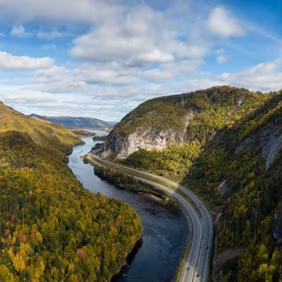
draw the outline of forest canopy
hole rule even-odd
[[[71,152],[71,147],[81,142],[73,133],[60,126],[54,126],[36,119],[29,118],[5,106],[0,104],[0,250],[0,281],[109,281],[125,262],[128,255],[141,235],[142,227],[140,219],[135,211],[127,204],[100,194],[95,195],[85,190],[72,173],[66,163],[66,153]]]

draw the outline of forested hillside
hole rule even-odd
[[[151,133],[158,134],[164,130],[170,134],[182,132],[182,138],[166,144],[165,148],[160,150],[157,144],[146,150],[141,148],[122,161],[126,165],[153,172],[176,180],[201,195],[217,215],[216,228],[217,234],[212,278],[216,281],[282,281],[282,253],[278,243],[281,239],[282,203],[282,154],[281,150],[282,142],[282,92],[267,94],[255,93],[247,90],[230,87],[215,87],[210,89],[187,94],[158,98],[144,103],[124,118],[114,129],[105,149],[113,148],[114,156],[119,156],[115,151],[125,147],[134,127],[139,128],[138,136],[146,136],[141,133],[146,131],[152,123]],[[170,122],[167,106],[178,109]],[[186,117],[186,123],[183,129],[183,121]],[[190,118],[187,122],[187,113]]]
[[[109,281],[125,262],[128,255],[141,235],[142,229],[140,219],[134,210],[127,204],[114,199],[110,199],[102,195],[95,195],[85,190],[77,180],[66,164],[66,153],[71,152],[71,147],[81,142],[74,134],[62,127],[27,117],[0,103],[0,250],[0,281]]]
[[[120,158],[125,158],[140,149],[150,150],[155,149],[165,149],[170,148],[175,144],[186,144],[190,141],[197,140],[202,144],[211,138],[217,131],[225,126],[230,126],[241,119],[248,113],[256,109],[267,98],[266,95],[232,87],[217,87],[185,94],[157,98],[147,101],[139,106],[127,115],[117,124],[109,135],[106,141],[103,157]],[[198,145],[200,144],[195,143],[194,147]]]

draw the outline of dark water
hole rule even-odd
[[[119,189],[115,186],[102,180],[94,174],[93,166],[84,163],[79,157],[87,154],[97,142],[93,142],[92,137],[83,138],[85,145],[76,146],[69,158],[69,166],[84,187],[94,193],[99,192],[108,196],[117,198],[130,204],[138,213],[141,219],[144,228],[143,235],[143,245],[138,251],[130,265],[125,269],[123,275],[116,281],[147,282],[163,282],[173,280],[176,269],[184,249],[187,238],[189,232],[187,222],[182,212],[176,213],[147,196]],[[98,135],[103,132],[97,132]]]

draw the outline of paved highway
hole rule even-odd
[[[183,269],[180,281],[185,282],[207,281],[213,240],[213,225],[211,215],[201,200],[193,193],[186,188],[177,183],[163,177],[114,163],[100,158],[96,155],[91,153],[87,155],[87,159],[95,163],[106,164],[125,170],[127,174],[130,174],[139,180],[152,185],[168,193],[178,200],[187,218],[189,217],[189,222],[192,222],[193,233],[193,237],[190,251]],[[176,191],[180,191],[184,194],[189,197],[193,204],[192,206],[187,199]],[[175,191],[165,186],[165,183],[178,189]]]

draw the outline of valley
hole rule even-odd
[[[217,281],[265,281],[279,281],[282,257],[281,250],[281,148],[282,144],[281,111],[281,91],[267,95],[237,88],[223,86],[186,94],[157,98],[140,105],[117,124],[106,138],[103,131],[77,129],[72,132],[61,125],[52,124],[41,119],[28,117],[4,105],[0,105],[1,134],[0,145],[1,215],[0,230],[2,234],[0,262],[1,280],[5,275],[11,279],[70,279],[76,281],[105,281],[113,278],[117,281],[164,281],[172,279],[179,281],[206,281],[210,279]],[[87,161],[95,166],[83,162],[83,157],[88,154]],[[168,195],[178,201],[177,206]],[[144,243],[140,248],[141,236]],[[56,256],[51,254],[56,248]]]
[[[138,170],[112,163],[101,159],[95,155],[95,151],[87,155],[87,160],[97,166],[110,167],[110,169],[117,169],[127,175],[129,175],[143,182],[151,185],[160,190],[164,191],[173,197],[179,202],[183,209],[188,221],[193,226],[193,239],[188,256],[184,258],[185,262],[182,269],[180,269],[180,274],[179,281],[206,281],[209,273],[209,265],[212,247],[213,237],[213,225],[210,213],[209,212],[199,198],[197,198],[194,194],[178,184],[168,179]],[[184,197],[177,191],[181,191],[188,199]]]
[[[166,0],[39,0],[0,0],[0,252],[0,282],[282,282],[282,11],[282,0]]]
[[[129,281],[161,281],[168,281],[173,279],[176,273],[177,268],[187,243],[187,239],[190,235],[190,228],[184,215],[179,209],[172,209],[157,199],[152,198],[145,194],[141,193],[136,193],[118,188],[112,184],[102,180],[94,174],[94,170],[92,165],[84,163],[81,157],[87,155],[96,142],[94,142],[91,137],[86,137],[82,139],[86,144],[75,146],[73,152],[69,157],[69,166],[78,179],[86,189],[94,193],[100,193],[126,202],[136,210],[141,219],[144,230],[142,236],[142,245],[137,251],[134,257],[114,281],[122,282]],[[99,135],[104,133],[99,131]]]

